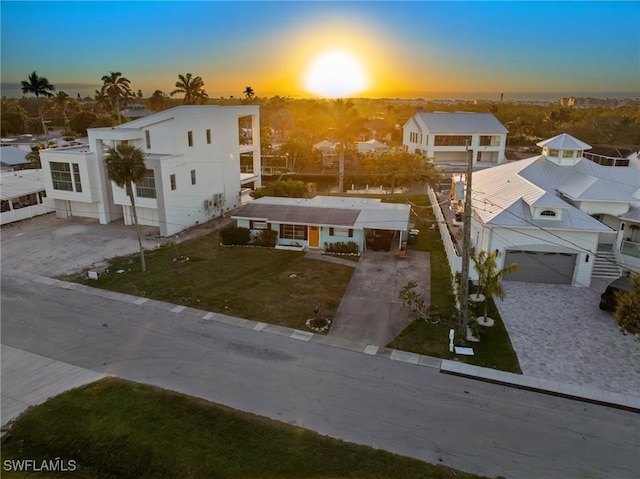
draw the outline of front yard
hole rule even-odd
[[[306,320],[314,316],[314,310],[319,304],[321,317],[332,320],[353,272],[351,267],[305,258],[304,253],[266,249],[221,246],[218,231],[178,244],[170,243],[158,249],[146,252],[147,272],[141,273],[138,255],[116,258],[109,263],[108,273],[101,273],[98,280],[88,280],[84,274],[65,278],[91,286],[244,318],[304,330]]]

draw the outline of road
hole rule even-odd
[[[522,478],[636,478],[640,462],[640,414],[438,373],[438,369],[425,367],[203,319],[160,309],[149,302],[141,305],[25,280],[5,270],[2,274],[2,344],[99,372],[160,386],[314,430],[322,434],[491,477]]]

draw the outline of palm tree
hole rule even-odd
[[[149,102],[150,108],[154,111],[159,111],[163,109],[167,105],[168,101],[168,97],[165,93],[160,90],[155,90],[151,96]]]
[[[69,131],[70,129],[69,121],[66,110],[67,106],[71,100],[68,94],[63,91],[59,91],[53,99],[55,105],[58,110],[63,114],[65,129],[65,131]]]
[[[175,83],[176,89],[170,93],[170,97],[176,94],[184,94],[183,104],[186,105],[203,104],[207,101],[208,96],[204,89],[203,90],[204,82],[200,76],[193,77],[191,73],[187,73],[186,75],[178,74],[179,80]]]
[[[102,88],[102,92],[108,96],[112,105],[115,105],[117,111],[118,123],[121,123],[121,119],[120,102],[127,103],[133,95],[130,85],[130,80],[122,76],[121,72],[109,72],[109,74],[102,77],[103,84]]]
[[[40,148],[39,146],[34,146],[31,151],[27,154],[25,158],[31,163],[31,167],[36,169],[40,169],[41,167]]]
[[[474,249],[471,252],[471,258],[478,273],[478,284],[479,286],[478,293],[481,287],[485,295],[485,300],[484,317],[483,322],[487,324],[488,306],[488,301],[490,297],[496,295],[500,300],[504,299],[505,293],[500,280],[507,275],[520,270],[519,264],[513,263],[498,270],[497,261],[499,254],[497,250],[491,253],[482,250],[476,255]]]
[[[21,87],[23,94],[31,93],[35,95],[39,114],[46,140],[48,141],[48,133],[44,118],[40,104],[39,97],[43,96],[48,98],[53,96],[53,91],[55,91],[55,86],[49,83],[48,79],[45,77],[39,77],[36,71],[33,71],[29,76],[27,81],[21,81]]]
[[[95,90],[94,97],[94,103],[95,107],[94,110],[98,112],[102,111],[103,112],[107,112],[112,109],[111,101],[105,91],[101,90]]]
[[[114,147],[110,147],[104,159],[104,162],[108,177],[119,187],[125,187],[126,191],[131,203],[133,219],[136,229],[140,251],[141,271],[145,273],[146,269],[145,260],[138,221],[135,203],[135,198],[132,184],[141,182],[144,178],[146,173],[146,167],[144,159],[144,154],[142,150],[129,144],[123,143],[119,143]]]
[[[255,93],[252,87],[251,86],[247,86],[244,91],[243,93],[249,101],[250,100],[255,96]]]

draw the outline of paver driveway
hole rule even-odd
[[[505,324],[518,357],[523,374],[570,383],[587,385],[610,391],[637,395],[640,390],[640,337],[622,334],[611,314],[598,309],[600,295],[608,282],[595,279],[590,288],[574,287],[563,285],[504,281],[506,296],[504,302],[497,301],[497,306]]]

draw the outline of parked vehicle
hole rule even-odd
[[[631,292],[631,278],[626,275],[615,280],[608,285],[604,293],[602,294],[599,306],[601,310],[610,311],[614,311],[616,308],[616,293],[621,292]]]

